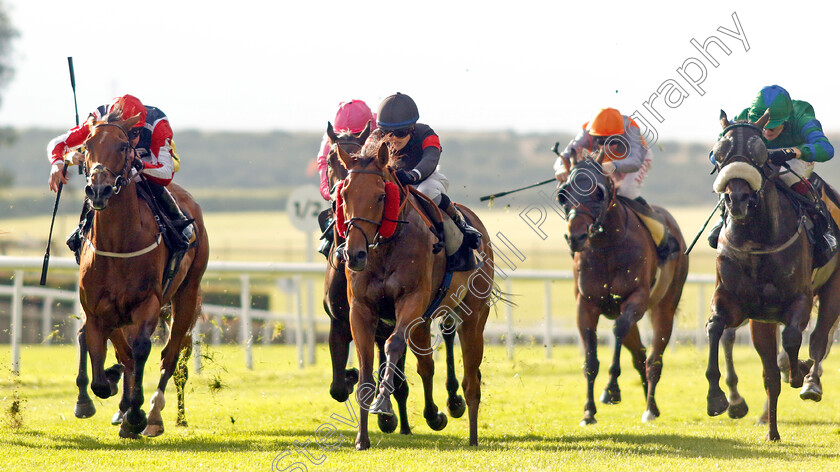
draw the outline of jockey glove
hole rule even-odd
[[[145,166],[144,162],[140,159],[136,157],[135,157],[132,162],[132,166],[139,174],[145,167]]]
[[[416,184],[419,180],[419,173],[415,170],[408,172],[404,170],[399,170],[396,172],[396,176],[400,183],[404,185],[411,185]]]
[[[781,166],[789,160],[796,158],[796,154],[794,150],[787,148],[780,149],[774,149],[768,151],[768,156],[771,162],[777,166]]]

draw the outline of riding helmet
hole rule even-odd
[[[588,133],[593,136],[607,136],[620,135],[624,134],[624,118],[618,110],[613,108],[603,108],[596,114],[594,118],[585,125]]]
[[[139,99],[131,95],[126,94],[120,97],[114,98],[108,110],[109,113],[119,110],[121,113],[121,118],[125,120],[139,114],[140,118],[134,126],[135,127],[141,127],[145,126],[147,111],[145,107]]]
[[[348,131],[354,134],[362,132],[365,128],[368,122],[371,122],[371,130],[375,129],[376,125],[374,117],[370,109],[364,101],[360,100],[351,100],[348,102],[341,102],[335,117],[335,129],[338,131]]]
[[[409,127],[417,122],[419,118],[419,111],[414,101],[407,95],[398,92],[384,99],[378,110],[377,117],[377,126],[387,131],[400,129]]]
[[[766,129],[771,129],[779,126],[789,119],[793,109],[792,102],[789,93],[783,88],[777,85],[772,85],[762,88],[758,95],[754,100],[751,105],[749,113],[749,118],[751,122],[756,122],[769,108],[770,114],[769,120],[764,127]]]

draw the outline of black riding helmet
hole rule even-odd
[[[419,118],[419,111],[414,101],[407,95],[398,92],[388,97],[380,104],[377,115],[377,126],[385,131],[389,131],[407,128],[415,124]]]

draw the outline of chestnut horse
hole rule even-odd
[[[600,399],[604,404],[615,404],[621,401],[619,385],[621,345],[625,346],[632,354],[634,367],[640,374],[647,402],[642,418],[644,422],[655,420],[660,414],[655,399],[656,387],[661,375],[663,354],[671,336],[674,318],[688,272],[688,258],[683,253],[686,247],[677,223],[667,211],[658,207],[653,208],[666,218],[669,233],[679,241],[681,252],[660,264],[652,237],[639,218],[616,195],[616,188],[611,177],[604,175],[601,165],[604,156],[602,151],[595,158],[589,157],[575,162],[567,182],[559,188],[558,199],[568,218],[568,241],[574,256],[575,295],[578,306],[577,323],[585,353],[584,372],[587,383],[587,399],[581,425],[595,424],[594,382],[599,370],[597,355],[597,325],[601,314],[614,322],[615,343],[609,381]],[[653,327],[652,351],[647,358],[637,324],[646,311],[650,311],[650,320]]]
[[[756,122],[729,122],[723,111],[720,119],[724,132],[712,151],[720,173],[714,184],[715,190],[723,195],[730,218],[720,237],[717,256],[716,287],[711,303],[711,314],[707,327],[710,343],[706,375],[709,385],[707,407],[709,416],[720,415],[729,408],[729,402],[719,385],[720,375],[718,355],[719,345],[725,329],[739,326],[749,321],[754,346],[762,360],[764,385],[767,396],[767,441],[780,440],[777,424],[777,402],[781,388],[780,371],[777,361],[777,325],[782,324],[782,346],[789,360],[790,386],[802,389],[800,397],[818,402],[822,395],[821,381],[822,365],[830,344],[829,336],[840,312],[840,279],[836,256],[818,271],[812,273],[812,251],[805,229],[805,217],[784,193],[790,190],[775,178],[779,171],[768,163],[767,150],[761,138],[761,130],[769,118],[767,114]],[[809,371],[804,372],[799,357],[803,330],[808,326],[815,293],[819,300],[818,318],[810,342],[810,356],[813,361]]]
[[[192,342],[190,332],[200,311],[200,282],[208,261],[209,247],[200,207],[185,190],[173,183],[168,186],[181,207],[195,219],[196,242],[184,255],[178,271],[167,292],[163,294],[162,279],[170,251],[161,243],[162,232],[150,208],[138,196],[131,165],[134,154],[128,135],[138,116],[120,122],[116,115],[108,115],[105,121],[89,121],[90,134],[86,142],[85,167],[88,171],[85,191],[95,212],[89,237],[81,249],[80,264],[80,298],[85,318],[80,338],[89,352],[92,368],[91,390],[102,399],[117,393],[116,383],[120,373],[103,369],[109,337],[114,344],[118,359],[126,368],[122,408],[124,412],[119,436],[134,438],[140,433],[150,437],[160,435],[164,431],[161,411],[165,405],[164,391],[170,377],[175,373],[179,423],[183,422],[183,388],[187,378],[186,362]],[[162,307],[169,303],[172,308],[170,336],[162,352],[161,375],[148,417],[141,408],[144,400],[142,386],[144,368],[151,349],[151,336],[157,327]],[[186,352],[180,363],[179,358],[182,349]]]
[[[351,328],[359,360],[360,385],[356,395],[360,405],[359,426],[355,448],[362,450],[371,447],[368,432],[368,411],[375,414],[392,414],[390,399],[396,377],[405,378],[397,364],[409,345],[418,361],[418,370],[423,382],[425,403],[424,416],[431,429],[440,430],[447,424],[447,416],[439,411],[433,400],[433,363],[430,333],[432,318],[439,317],[450,320],[451,330],[457,330],[461,342],[464,366],[463,388],[469,414],[470,445],[478,445],[477,421],[480,396],[480,366],[483,355],[483,332],[490,306],[488,302],[494,289],[493,276],[493,257],[486,230],[476,215],[462,205],[458,207],[484,235],[480,251],[484,263],[471,271],[451,273],[451,284],[443,297],[436,297],[446,278],[446,258],[443,252],[432,252],[437,239],[421,214],[419,198],[409,188],[399,185],[389,164],[389,149],[386,144],[377,142],[366,145],[362,153],[350,154],[338,147],[338,157],[349,172],[340,189],[342,207],[338,210],[346,223],[346,269]],[[373,360],[376,328],[381,320],[389,320],[396,325],[385,346],[387,363],[374,401]],[[386,195],[399,197],[397,217],[385,217]],[[379,232],[384,222],[397,225],[392,235],[385,237]],[[428,317],[423,315],[437,298],[441,298],[439,307]]]

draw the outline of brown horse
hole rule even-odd
[[[586,158],[576,162],[567,181],[559,188],[558,198],[568,217],[568,241],[574,256],[575,295],[578,305],[577,323],[585,353],[584,373],[587,383],[587,399],[581,425],[595,424],[594,382],[599,370],[596,327],[601,314],[614,321],[615,342],[609,381],[600,399],[604,404],[615,404],[621,401],[618,379],[620,372],[620,353],[622,344],[632,353],[634,366],[641,376],[647,403],[642,421],[653,421],[660,415],[655,399],[655,390],[661,375],[663,353],[672,333],[673,321],[687,275],[689,259],[683,254],[685,244],[676,221],[665,209],[653,207],[666,218],[669,232],[678,240],[682,252],[660,264],[652,237],[638,216],[616,197],[616,189],[612,179],[605,175],[601,167],[603,152],[595,158]],[[652,351],[647,359],[637,323],[649,309],[653,328]]]
[[[347,280],[343,261],[336,257],[335,247],[341,245],[345,240],[338,235],[338,231],[334,231],[334,245],[330,253],[325,279],[324,309],[330,318],[329,345],[332,364],[333,378],[330,388],[330,394],[336,401],[343,402],[347,400],[358,380],[358,369],[346,369],[352,335],[350,324],[350,310],[347,298]],[[348,132],[336,133],[329,122],[326,130],[331,147],[328,157],[328,175],[331,189],[347,177],[347,171],[340,165],[336,150],[339,146],[348,151],[352,150],[358,152],[370,134],[370,122],[358,135]],[[399,422],[400,434],[410,434],[407,410],[408,384],[402,378],[395,383],[394,397],[397,401],[400,417],[398,422],[394,415],[378,415],[378,424],[381,431],[388,433],[393,432]],[[376,327],[376,340],[379,351],[381,369],[385,362],[384,344],[393,331],[393,325],[381,321]],[[405,355],[400,359],[399,368],[404,369]]]
[[[446,258],[443,252],[433,252],[436,239],[422,216],[417,196],[398,184],[389,165],[389,152],[387,144],[369,143],[361,154],[348,154],[339,145],[337,154],[349,174],[339,191],[343,202],[341,210],[346,224],[346,261],[351,328],[359,359],[360,385],[356,395],[360,405],[359,426],[355,447],[360,450],[369,448],[368,411],[375,414],[391,414],[390,395],[394,388],[395,377],[404,377],[397,364],[409,345],[418,360],[418,370],[423,382],[425,403],[424,418],[432,429],[439,430],[446,426],[447,418],[434,403],[432,382],[434,371],[430,334],[431,320],[437,316],[454,320],[450,328],[457,331],[461,342],[464,365],[463,387],[469,414],[470,445],[478,445],[477,422],[480,394],[480,366],[483,354],[483,332],[490,306],[488,301],[493,291],[493,257],[486,230],[474,213],[460,205],[462,211],[484,235],[480,251],[485,263],[471,271],[455,272],[438,308],[428,317],[424,316],[446,278]],[[375,401],[373,350],[376,327],[381,320],[389,320],[396,325],[385,346],[387,361]],[[393,198],[395,185],[400,201],[396,218],[385,216],[386,198]],[[380,233],[383,223],[397,224],[392,236],[383,237]]]
[[[110,338],[114,344],[118,359],[127,369],[121,409],[125,407],[120,433],[121,437],[156,436],[163,433],[162,410],[165,404],[164,391],[170,377],[174,374],[178,398],[179,423],[183,422],[183,388],[187,378],[186,359],[190,354],[191,338],[190,333],[200,310],[200,282],[208,261],[209,247],[200,207],[185,190],[173,183],[168,186],[182,208],[195,219],[196,242],[184,255],[178,271],[167,292],[163,294],[162,279],[170,253],[161,242],[161,231],[150,208],[138,197],[136,185],[131,173],[134,153],[128,134],[138,117],[122,121],[114,114],[99,122],[89,121],[90,134],[86,142],[85,166],[88,171],[88,182],[85,191],[95,212],[89,237],[81,250],[80,267],[80,297],[85,316],[83,332],[80,336],[90,354],[92,369],[91,390],[101,398],[108,398],[117,392],[116,384],[119,374],[105,371],[106,340]],[[141,408],[144,400],[142,387],[143,371],[151,349],[151,337],[158,324],[162,307],[170,302],[173,310],[169,339],[162,351],[161,376],[156,393],[152,397],[149,419]],[[179,363],[182,348],[186,352]]]
[[[706,376],[709,384],[707,407],[709,416],[719,415],[729,408],[729,403],[719,385],[720,376],[718,356],[719,344],[725,328],[736,327],[749,321],[754,345],[762,360],[764,384],[767,395],[768,430],[766,440],[780,440],[777,424],[777,400],[781,389],[780,370],[777,363],[777,325],[782,324],[782,346],[789,359],[790,386],[802,389],[800,397],[820,401],[822,394],[820,377],[830,341],[829,336],[840,312],[840,279],[836,256],[817,272],[812,273],[812,251],[805,229],[806,216],[800,214],[792,200],[783,194],[789,189],[775,178],[779,171],[767,161],[767,150],[761,138],[761,131],[768,118],[767,114],[756,123],[740,122],[732,124],[721,111],[722,137],[714,147],[713,154],[720,172],[713,188],[723,196],[730,219],[719,239],[716,275],[716,288],[711,303],[712,314],[707,324],[710,347]],[[815,293],[820,301],[817,322],[810,341],[810,354],[813,364],[806,375],[798,358],[803,331],[808,325]]]

